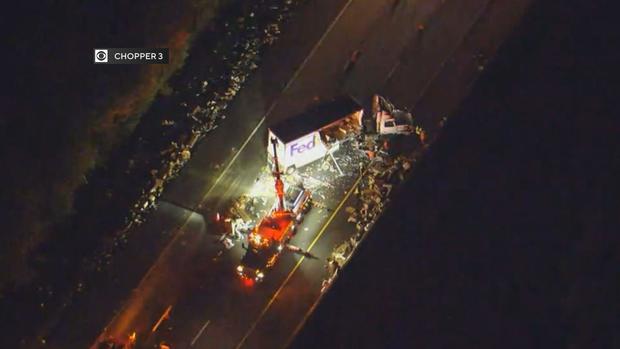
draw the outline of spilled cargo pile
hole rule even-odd
[[[351,234],[348,239],[335,247],[330,257],[327,258],[325,267],[327,275],[322,284],[322,291],[326,291],[336,277],[338,273],[346,264],[360,242],[370,230],[382,213],[389,202],[389,198],[394,188],[403,182],[421,153],[422,148],[417,147],[411,152],[400,151],[390,154],[387,150],[390,142],[386,139],[377,135],[368,138],[366,144],[370,146],[369,155],[369,163],[362,174],[358,185],[354,190],[354,205],[344,208],[348,215],[347,222],[352,224]],[[382,146],[377,145],[382,142]]]
[[[394,190],[403,182],[426,147],[426,136],[424,130],[413,122],[411,114],[394,108],[386,99],[376,96],[373,103],[375,107],[371,116],[377,123],[393,119],[394,113],[408,113],[411,120],[408,124],[407,132],[381,132],[381,126],[373,130],[354,127],[343,133],[332,145],[334,151],[321,152],[322,158],[311,155],[315,160],[282,176],[287,187],[300,187],[312,192],[312,208],[319,211],[320,219],[326,219],[335,208],[335,203],[341,200],[347,200],[348,206],[344,207],[350,227],[346,240],[334,247],[332,254],[325,259],[326,276],[322,285],[323,292],[327,289],[347,262],[359,243],[371,229],[384,210]],[[252,188],[238,199],[225,214],[229,226],[218,241],[223,243],[226,249],[231,249],[237,242],[245,246],[251,237],[252,230],[274,205],[275,198],[273,190],[273,169],[266,165],[257,178]],[[280,145],[294,153],[294,146],[299,139],[313,143],[318,140],[308,141],[308,134],[312,135],[316,130],[303,130],[307,133],[295,141],[296,136]],[[318,258],[311,253],[286,242],[286,246],[289,251],[311,258]],[[389,112],[377,104],[379,101],[389,106]],[[283,135],[274,133],[269,135],[276,145],[275,137]],[[324,130],[323,126],[317,125],[317,130]],[[311,152],[315,144],[305,150]],[[278,132],[278,127],[269,130]],[[274,145],[273,152],[278,150]]]

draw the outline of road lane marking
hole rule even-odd
[[[302,256],[274,294],[249,329],[236,347],[238,349],[242,346],[254,330],[257,325],[269,309],[277,297],[284,288],[293,275],[300,266],[306,256]],[[358,178],[338,205],[328,219],[306,250],[309,253],[313,247],[325,231],[342,207],[352,194],[367,171],[364,171]]]
[[[390,80],[392,76],[401,64],[400,60],[398,61],[397,61],[390,71],[387,76],[384,80],[383,84],[381,85],[385,86],[389,80]]]
[[[338,14],[330,24],[319,40],[314,46],[310,52],[302,62],[299,68],[294,72],[293,76],[289,82],[285,86],[282,92],[286,91],[292,82],[298,75],[302,68],[306,65],[308,61],[314,54],[318,48],[322,43],[327,36],[331,31],[337,22],[352,2],[352,0],[348,0],[346,4],[343,7]]]
[[[319,295],[313,304],[303,317],[301,322],[297,326],[282,348],[288,348],[291,344],[299,332],[303,327],[307,321],[309,317],[313,312],[323,298],[326,293],[321,291]],[[357,246],[358,246],[362,243],[369,234],[367,233],[362,235],[361,239],[358,241]],[[350,259],[357,248],[357,247],[351,252],[351,254],[345,262],[345,266]],[[330,287],[335,282],[338,277],[339,273],[337,273],[334,277],[333,281],[332,281]],[[359,177],[362,179],[367,170]]]
[[[455,54],[462,45],[466,39],[480,19],[482,15],[486,12],[489,6],[491,1],[487,0],[480,8],[472,20],[464,31],[462,36],[442,61],[438,67],[424,86],[416,98],[415,102],[410,106],[409,110],[413,110],[412,107],[418,104],[418,103],[426,93],[426,92],[435,81],[439,74],[444,71],[444,68],[446,64]]]
[[[210,324],[210,320],[207,320],[206,322],[200,330],[193,339],[190,345],[190,346],[194,346],[195,343],[205,330],[208,326]]]
[[[236,151],[233,157],[224,169],[216,179],[216,180],[207,192],[202,196],[201,203],[205,201],[207,196],[209,196],[214,189],[225,175],[241,153],[265,121],[268,114],[272,109],[275,104],[275,101],[266,114],[261,118],[259,122],[247,138],[240,147],[238,151]]]
[[[169,318],[170,312],[172,308],[172,305],[169,305],[157,322],[153,327],[151,332],[153,333],[156,332],[159,327],[163,321]]]
[[[296,79],[309,60],[314,55],[316,51],[321,45],[324,40],[331,31],[337,22],[352,2],[352,0],[348,0],[339,13],[330,24],[326,30],[293,74],[280,93],[281,96]],[[264,115],[259,122],[250,135],[245,141],[219,176],[217,177],[215,182],[203,197],[202,202],[208,196],[230,168],[240,154],[247,145],[254,135],[262,125],[278,103],[279,98],[276,98],[271,104]]]
[[[303,327],[307,321],[309,317],[314,311],[326,293],[322,292],[321,292],[309,310],[307,311],[302,320],[295,329],[291,335],[287,340],[285,344],[282,348],[288,348],[296,337],[299,332]],[[335,277],[332,282],[336,281]]]
[[[423,96],[429,84],[433,82],[438,74],[442,72],[444,66],[448,59],[454,56],[457,50],[460,49],[465,38],[469,34],[480,19],[480,18],[486,11],[490,2],[486,2],[477,13],[474,20],[466,31],[463,37],[456,46],[441,64],[439,69],[433,76],[426,85],[420,96]],[[309,317],[314,311],[326,293],[321,293],[308,311],[307,311],[302,320],[297,326],[287,341],[283,348],[288,348],[307,321]],[[384,84],[389,80],[401,63],[397,62],[390,72]],[[364,234],[358,244],[361,244],[368,234]],[[413,104],[416,105],[417,101]],[[336,275],[335,281],[338,275]]]
[[[352,0],[348,0],[339,13],[328,27],[319,40],[314,46],[293,74],[278,96],[270,106],[251,133],[239,149],[208,191],[203,197],[200,204],[204,202],[209,193],[211,193],[219,182],[225,175],[239,155],[244,149],[265,121],[267,116],[269,116],[277,104],[279,98],[290,86],[311,58],[340,18],[352,2]],[[136,290],[141,288],[150,275],[161,260],[162,256],[168,252],[181,234],[176,233],[170,242],[164,249],[154,264],[150,268],[138,284]],[[95,341],[91,348],[95,348],[99,341],[104,337],[106,331],[105,328]],[[119,315],[123,313],[122,311],[113,316],[109,324],[106,328],[111,327]],[[176,230],[182,232],[183,228],[188,224],[189,218]],[[198,205],[196,205],[195,210]]]

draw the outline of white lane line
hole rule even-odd
[[[271,105],[251,133],[213,184],[203,197],[201,203],[205,201],[206,197],[210,194],[221,180],[237,158],[265,121],[267,116],[271,114],[277,103],[278,99],[276,99]],[[301,70],[302,70],[332,29],[342,15],[352,2],[352,0],[348,0],[337,16],[332,22],[322,36],[299,66],[280,93],[280,95],[284,93],[298,76]],[[162,252],[155,263],[151,266],[136,288],[137,289],[141,289],[155,267],[159,264],[162,257],[172,246],[181,234],[177,233],[172,239]],[[114,315],[109,325],[110,327],[114,322],[122,312],[122,311]],[[94,348],[100,339],[104,337],[105,331],[100,334],[100,335],[91,348]],[[181,231],[187,222],[186,220],[177,231]],[[122,308],[125,309],[127,305]]]
[[[200,330],[193,339],[190,345],[191,346],[193,347],[195,343],[205,330],[208,326],[210,324],[210,320],[207,320],[206,322]]]
[[[389,80],[390,80],[392,76],[401,64],[400,60],[396,62],[396,63],[392,68],[388,74],[386,79],[384,79],[384,82],[385,83],[381,84],[385,86]]]
[[[443,72],[446,64],[456,53],[461,47],[466,39],[480,19],[482,15],[486,13],[491,1],[487,0],[479,9],[472,20],[463,32],[463,34],[456,44],[445,57],[424,86],[416,98],[415,102],[410,106],[408,106],[409,110],[413,110],[412,108],[417,105],[422,98],[430,87],[435,81],[438,76]]]
[[[245,343],[248,338],[252,333],[284,288],[305,259],[307,257],[303,255],[301,257],[272,296],[257,318],[252,324],[249,329],[236,347],[235,349],[240,349]],[[323,235],[327,228],[332,222],[333,220],[340,211],[344,204],[349,198],[359,184],[361,180],[368,170],[367,168],[364,172],[359,175],[354,183],[323,225],[322,226],[312,241],[305,250],[309,253],[318,241]]]
[[[311,57],[312,57],[343,14],[352,2],[352,0],[348,0],[348,1],[328,27],[321,37],[301,63],[280,93],[280,97],[288,89],[298,76],[301,71],[306,65]],[[270,106],[264,115],[248,137],[219,176],[211,187],[203,197],[203,202],[226,174],[239,155],[247,145],[262,125],[278,103],[279,98],[277,98]]]
[[[293,81],[296,79],[300,72],[305,66],[309,60],[315,53],[318,48],[322,43],[327,36],[352,2],[352,0],[348,0],[341,10],[338,14],[330,24],[319,40],[315,45],[310,52],[303,61],[299,67],[294,73],[292,77],[289,81],[285,86],[282,92],[285,92]]]
[[[207,196],[211,195],[210,194],[226,174],[232,165],[250,141],[254,136],[258,130],[262,125],[266,119],[267,114],[263,116],[257,125],[235,154],[210,188],[204,195],[201,202],[204,202]],[[273,108],[270,108],[269,112]]]

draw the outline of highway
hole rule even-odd
[[[325,275],[324,261],[334,246],[346,237],[350,229],[342,208],[351,205],[350,191],[358,176],[351,174],[346,187],[321,203],[329,209],[312,209],[292,243],[312,253],[316,259],[289,253],[282,258],[263,283],[250,288],[240,283],[234,272],[243,251],[240,245],[226,251],[208,229],[205,221],[251,187],[265,162],[266,124],[282,119],[301,111],[314,101],[347,92],[365,103],[378,90],[396,103],[414,110],[423,105],[420,115],[430,129],[455,106],[479,73],[471,63],[471,51],[479,42],[464,39],[489,12],[500,19],[486,22],[494,31],[478,29],[491,55],[529,2],[525,0],[510,3],[475,0],[466,4],[440,1],[376,1],[370,0],[310,2],[302,7],[282,39],[264,58],[259,69],[231,106],[225,124],[199,145],[186,169],[165,193],[159,208],[133,235],[133,244],[113,263],[108,279],[73,306],[45,335],[50,348],[85,347],[108,335],[126,336],[135,330],[144,343],[170,342],[173,348],[278,348],[288,343],[320,297],[320,284]],[[357,49],[363,52],[353,71],[345,75],[343,68],[351,53]],[[447,75],[460,78],[457,84],[445,82],[446,71],[455,66],[466,73]],[[460,54],[468,67],[446,64]],[[416,23],[424,23],[426,28],[423,32],[417,30]],[[462,91],[451,94],[447,100],[441,91]],[[317,20],[316,12],[326,15]],[[463,43],[471,45],[464,52]]]

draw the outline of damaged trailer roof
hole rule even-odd
[[[355,112],[363,107],[349,96],[340,96],[333,99],[313,106],[298,115],[291,117],[269,127],[273,133],[285,143],[295,140],[313,131],[318,130]]]

